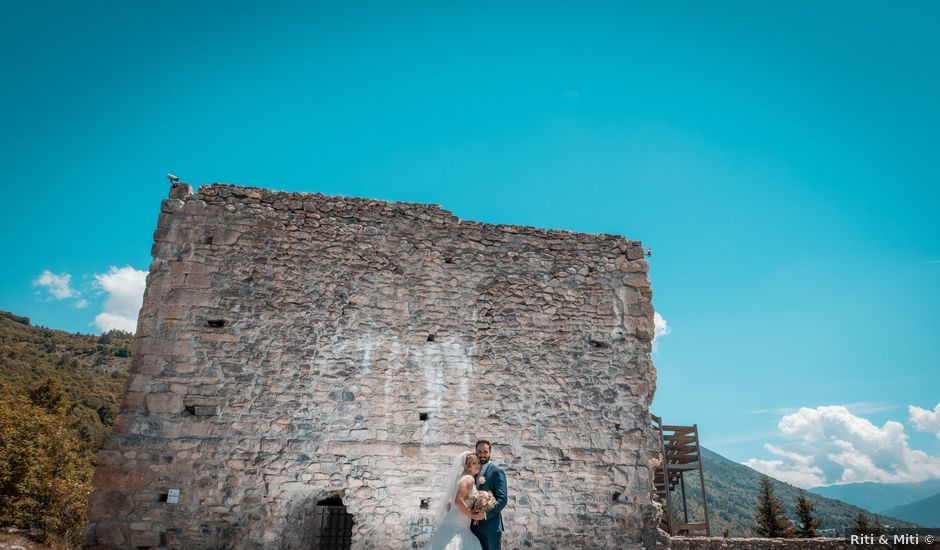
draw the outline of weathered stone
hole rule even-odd
[[[637,548],[655,539],[659,510],[652,502],[649,457],[657,450],[647,411],[655,389],[655,372],[649,360],[654,325],[647,266],[640,243],[620,237],[461,221],[440,207],[214,185],[197,192],[175,189],[164,203],[147,286],[124,405],[99,461],[88,512],[99,548],[165,545],[172,548],[299,548],[308,538],[316,502],[337,495],[354,517],[353,548],[421,548],[433,528],[421,500],[440,498],[435,492],[452,458],[482,437],[494,441],[494,458],[507,472],[510,500],[504,515],[506,548]],[[181,491],[178,504],[165,501],[169,488]]]
[[[153,414],[174,414],[182,412],[183,408],[182,399],[181,395],[170,393],[154,393],[146,396],[146,403],[147,411]]]
[[[847,543],[846,538],[817,538],[809,539],[791,538],[787,539],[771,538],[740,538],[674,536],[669,538],[669,550],[843,550],[853,547]],[[864,545],[874,550],[888,550],[891,546],[887,544]]]
[[[177,199],[165,199],[161,205],[161,212],[173,214],[177,213],[182,211],[185,205],[184,201]]]
[[[172,199],[186,199],[193,195],[193,190],[191,186],[184,182],[177,182],[172,184],[170,189],[169,196]]]

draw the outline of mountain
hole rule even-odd
[[[911,503],[928,497],[940,492],[940,480],[932,480],[919,483],[887,484],[881,483],[857,483],[813,488],[811,491],[831,498],[835,498],[870,510],[881,511]]]
[[[761,473],[702,447],[703,466],[712,536],[720,536],[728,529],[730,536],[755,536],[753,516],[757,506]],[[822,521],[820,534],[835,536],[840,529],[853,525],[856,514],[863,512],[874,518],[873,513],[838,500],[807,492],[807,496],[815,503],[815,515]],[[686,478],[687,498],[690,520],[702,519],[704,515],[702,510],[700,484],[697,472],[690,472]],[[772,480],[775,495],[782,503],[791,519],[796,519],[795,502],[799,493],[799,488],[783,482]],[[895,527],[914,526],[911,522],[885,516],[879,516],[878,522]],[[677,499],[674,492],[673,510],[681,510],[681,499]]]
[[[59,383],[73,405],[68,413],[78,427],[81,438],[95,449],[110,431],[114,417],[118,411],[130,362],[133,335],[122,331],[110,331],[99,336],[69,333],[31,325],[28,318],[0,310],[0,382],[18,391],[27,392],[51,378]]]
[[[920,525],[927,527],[940,528],[940,492],[925,499],[903,505],[890,508],[885,510],[885,514],[915,522]]]

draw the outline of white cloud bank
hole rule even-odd
[[[68,273],[55,274],[46,268],[37,278],[32,281],[33,286],[41,287],[45,288],[51,298],[58,300],[66,299],[77,296],[77,292],[71,287],[71,275]]]
[[[115,329],[131,332],[135,332],[145,289],[147,272],[127,266],[122,268],[111,267],[108,273],[95,275],[96,285],[108,293],[102,312],[95,317],[95,326],[103,332]]]
[[[658,348],[658,339],[671,333],[671,328],[659,312],[654,312],[654,328],[653,349],[654,353]]]
[[[932,433],[940,440],[940,403],[938,403],[932,411],[928,410],[912,405],[908,407],[910,423],[919,431]]]
[[[778,429],[786,444],[779,446],[765,444],[765,449],[779,458],[771,460],[750,459],[745,464],[774,478],[805,488],[822,485],[867,482],[893,483],[914,482],[940,478],[940,458],[910,448],[904,426],[900,422],[889,421],[879,428],[866,419],[852,414],[845,406],[821,406],[814,409],[804,408],[783,417],[778,424]]]

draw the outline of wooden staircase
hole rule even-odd
[[[654,473],[654,495],[663,506],[664,513],[661,519],[661,528],[671,535],[682,535],[703,534],[710,537],[707,505],[697,425],[687,426],[663,425],[660,417],[651,414],[653,427],[659,434],[661,447],[662,461]],[[704,521],[695,522],[689,521],[688,506],[683,473],[696,470],[699,474],[704,514]],[[679,488],[682,501],[682,520],[680,523],[678,511],[674,512],[670,495]]]

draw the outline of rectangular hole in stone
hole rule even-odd
[[[194,405],[194,414],[198,416],[215,416],[217,413],[217,407],[214,405]]]
[[[605,349],[611,347],[605,342],[600,341],[592,339],[591,338],[590,343],[594,348],[601,349]]]
[[[210,319],[208,320],[207,321],[207,325],[212,328],[221,328],[225,326],[226,322],[225,320],[221,319]]]
[[[616,430],[620,430],[621,428],[621,424],[617,423],[615,423],[615,428]]]
[[[427,421],[429,417],[429,413],[425,412],[421,412],[420,414],[419,412],[419,419],[422,421]]]
[[[429,509],[429,503],[430,499],[429,498],[425,498],[420,500],[420,509]]]
[[[427,341],[430,342],[434,342],[435,340],[435,335],[433,334],[429,334],[427,338]]]
[[[185,413],[189,415],[195,415],[196,413],[196,406],[194,405],[184,406]]]
[[[615,501],[619,501],[621,496],[621,493],[616,491],[613,493],[612,500]]]
[[[160,493],[158,497],[158,502],[166,503],[168,499],[168,493]]]

